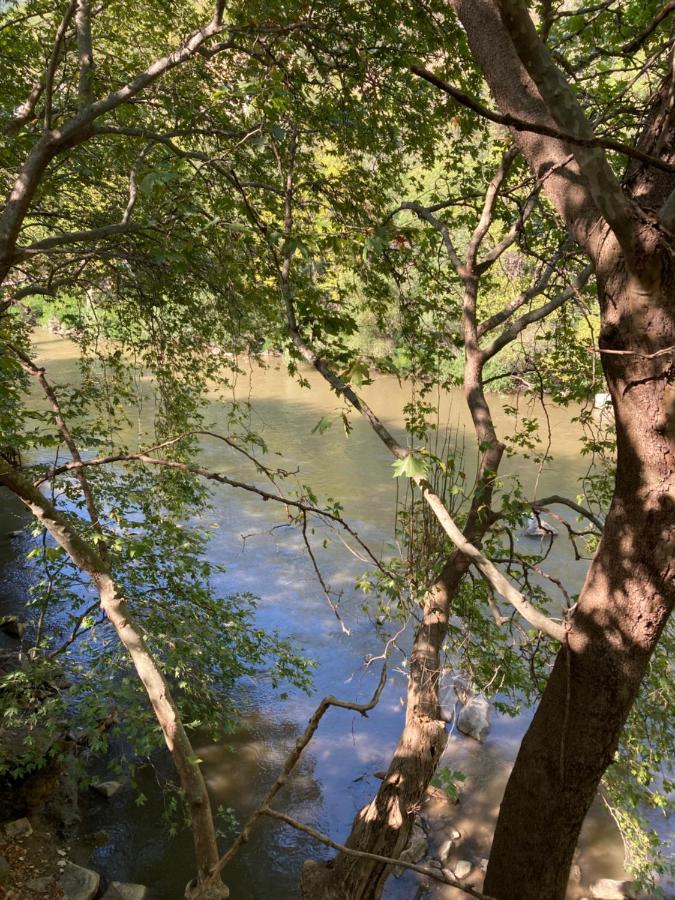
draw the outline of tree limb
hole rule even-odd
[[[558,128],[541,123],[531,122],[508,113],[500,113],[490,109],[427,69],[414,64],[410,71],[450,96],[463,106],[478,114],[482,118],[516,131],[523,131],[550,137],[581,147],[590,148],[604,148],[627,156],[671,174],[675,174],[675,165],[631,146],[607,137],[598,137],[594,135],[582,135],[578,136]]]
[[[529,325],[546,317],[578,293],[587,282],[593,273],[593,267],[589,263],[579,274],[567,288],[544,304],[524,314],[514,321],[487,347],[481,351],[486,360],[491,358],[512,341]]]
[[[450,885],[479,900],[493,900],[495,899],[457,880],[451,876],[449,870],[445,868],[439,871],[438,869],[351,848],[337,842],[313,828],[279,811],[264,806],[259,814],[279,820],[300,831],[307,834],[318,841],[349,856],[377,861],[416,872],[442,884]]]
[[[386,682],[386,659],[383,665],[379,681],[374,693],[367,703],[359,703],[341,700],[329,695],[323,698],[311,716],[303,734],[298,738],[293,749],[286,759],[279,775],[259,807],[250,815],[239,834],[226,852],[219,860],[212,877],[216,877],[234,857],[244,843],[248,842],[251,830],[265,810],[269,810],[271,802],[287,781],[319,726],[321,720],[330,707],[335,707],[354,711],[365,717],[377,704]],[[196,900],[201,896],[202,890],[208,890],[209,882],[208,880],[191,896]]]

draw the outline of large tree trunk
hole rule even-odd
[[[501,807],[483,890],[500,900],[561,900],[565,895],[569,871],[581,825],[618,744],[619,738],[674,600],[675,500],[675,392],[673,388],[674,294],[671,285],[665,291],[653,285],[628,286],[623,272],[600,285],[603,314],[603,350],[603,360],[616,414],[618,464],[614,496],[600,545],[589,571],[569,633],[569,648],[562,648],[532,723],[523,741]]]

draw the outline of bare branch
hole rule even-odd
[[[116,454],[105,457],[76,460],[51,469],[45,476],[37,481],[38,485],[63,473],[89,467],[105,466],[119,462],[140,462],[151,465],[155,465],[187,472],[213,481],[256,494],[264,501],[273,501],[300,511],[313,514],[336,523],[351,535],[366,553],[370,560],[382,571],[387,571],[354,529],[337,514],[305,502],[270,492],[249,483],[243,482],[198,466],[169,459],[155,457],[140,452],[133,454]]]
[[[494,340],[490,346],[483,349],[482,353],[485,360],[492,358],[504,347],[511,342],[529,325],[541,320],[549,315],[578,293],[590,278],[593,272],[593,267],[589,263],[567,288],[546,303],[524,314],[514,321]]]
[[[433,226],[441,235],[448,256],[453,266],[458,273],[462,272],[464,268],[463,264],[455,248],[449,233],[448,227],[427,208],[417,202],[411,201],[406,201],[400,205],[400,210],[410,210]]]
[[[556,504],[565,505],[587,519],[598,528],[601,533],[604,528],[604,524],[602,520],[589,510],[572,500],[559,495],[552,495],[533,502],[532,506],[536,509],[542,509],[545,507]]]
[[[486,235],[492,223],[495,205],[502,185],[507,177],[511,166],[518,153],[517,147],[511,147],[505,153],[494,176],[489,183],[485,194],[484,203],[480,219],[470,238],[466,254],[467,265],[473,269],[476,263],[477,254],[482,241]]]
[[[534,606],[511,584],[503,573],[477,548],[466,539],[448,512],[440,499],[432,490],[426,479],[415,479],[426,500],[429,504],[447,535],[460,552],[467,556],[494,589],[519,612],[522,617],[534,627],[562,644],[566,633],[563,625],[552,620]]]
[[[319,726],[321,720],[330,707],[335,707],[354,711],[365,717],[378,703],[387,678],[385,659],[379,681],[374,693],[368,702],[362,703],[340,700],[331,695],[324,697],[313,713],[304,732],[297,740],[293,749],[287,758],[279,775],[261,804],[248,818],[238,836],[226,852],[220,859],[212,875],[214,879],[234,857],[244,843],[248,842],[252,828],[265,810],[269,810],[271,802],[287,781]],[[193,896],[195,900],[200,896],[201,892],[208,889],[209,881],[205,881]]]
[[[478,338],[482,337],[488,332],[504,322],[516,311],[529,301],[540,294],[545,290],[563,257],[568,246],[568,242],[566,242],[546,264],[538,280],[530,287],[521,293],[499,311],[478,325]]]
[[[349,856],[357,858],[368,859],[413,871],[440,883],[452,886],[479,900],[495,900],[489,896],[455,879],[446,867],[441,870],[396,859],[351,848],[337,842],[313,828],[298,821],[288,815],[268,807],[261,808],[260,814],[279,820],[300,831],[307,834],[318,841]]]

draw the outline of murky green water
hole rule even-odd
[[[318,663],[312,697],[291,690],[286,700],[264,683],[242,683],[239,696],[244,725],[226,746],[199,746],[206,776],[215,802],[234,809],[240,820],[257,805],[320,697],[327,693],[363,700],[371,694],[380,673],[363,665],[365,655],[378,651],[380,641],[351,586],[365,566],[334,540],[318,556],[331,587],[345,589],[341,611],[352,636],[345,635],[324,600],[297,533],[287,528],[270,529],[284,522],[283,511],[248,494],[219,486],[213,490],[213,518],[220,526],[210,546],[211,557],[228,568],[218,589],[224,592],[250,591],[260,597],[258,621],[305,646]],[[348,438],[338,423],[324,435],[311,432],[321,416],[337,416],[342,406],[317,376],[307,373],[313,389],[302,389],[273,361],[268,369],[255,368],[239,378],[236,392],[253,400],[252,424],[271,448],[282,453],[278,464],[300,470],[299,479],[312,485],[318,496],[340,498],[347,518],[377,553],[391,541],[396,487],[387,451],[366,425],[352,417],[353,431]],[[366,719],[337,709],[328,713],[298,769],[278,799],[278,807],[340,840],[347,835],[351,819],[377,787],[373,772],[386,766],[402,725],[405,682],[401,673],[393,673],[378,707]],[[106,829],[113,839],[89,860],[108,877],[152,885],[154,898],[179,899],[192,873],[191,845],[187,833],[169,841],[159,821],[162,801],[150,772],[144,785],[149,804],[139,809],[129,788],[109,801],[90,800],[83,829]],[[503,787],[528,718],[525,714],[516,719],[494,718],[492,730],[484,747],[455,733],[449,739],[446,764],[467,774],[462,802],[457,808],[456,826],[464,836],[463,853],[474,858],[488,855],[491,830]],[[303,860],[325,852],[304,836],[276,823],[263,822],[224,875],[235,900],[288,900],[296,896],[299,870]],[[530,497],[556,493],[575,496],[587,463],[580,455],[579,428],[570,422],[576,410],[551,408],[541,423],[553,433],[556,458],[540,473],[525,461],[508,460],[504,471],[518,474]],[[622,844],[608,817],[598,807],[588,819],[582,843],[581,865],[586,880],[621,876]],[[402,410],[410,389],[384,376],[366,390],[367,399],[386,424],[402,436]],[[75,348],[68,342],[41,332],[37,336],[40,359],[56,382],[76,378]],[[578,591],[585,572],[562,536],[555,541],[547,562],[549,571],[563,578],[569,590]],[[257,480],[249,464],[217,442],[204,443],[202,463],[247,481]],[[466,437],[466,467],[469,474],[476,447],[460,393],[442,397],[441,417]],[[412,897],[416,889],[409,879],[390,879],[386,898]],[[0,508],[0,533],[18,527],[12,504]],[[4,587],[6,603],[15,602],[22,586],[16,577]],[[493,398],[498,429],[511,428],[496,394]],[[0,538],[0,566],[15,554],[8,541]],[[225,407],[212,400],[210,414],[217,429]]]

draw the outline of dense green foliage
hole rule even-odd
[[[78,446],[93,456],[124,455],[183,436],[158,451],[167,462],[199,463],[197,430],[208,427],[203,403],[207,388],[229,404],[232,443],[248,452],[264,450],[264,436],[250,433],[244,401],[231,401],[230,387],[239,361],[271,349],[284,352],[290,374],[303,381],[303,362],[288,325],[287,300],[294,304],[298,330],[318,355],[356,389],[382,373],[409,379],[416,390],[407,412],[410,455],[395,463],[394,476],[428,475],[461,523],[473,494],[470,464],[436,427],[436,390],[463,382],[462,295],[440,231],[402,204],[411,200],[433,209],[461,256],[480,217],[486,188],[511,140],[507,132],[452,103],[408,71],[411,64],[425,60],[462,90],[478,97],[483,83],[456,21],[443,2],[237,2],[227,8],[220,52],[208,48],[99,120],[88,139],[68,148],[45,170],[21,230],[0,327],[0,451],[22,456],[34,477],[46,477],[64,459],[57,424],[12,351],[29,352],[32,323],[58,321],[81,349],[81,381],[54,387]],[[307,686],[310,664],[297,648],[256,628],[253,597],[212,595],[214,568],[206,561],[208,493],[194,474],[135,463],[92,469],[90,474],[114,568],[165,672],[175,686],[186,723],[220,733],[232,724],[231,689],[241,675],[254,673]],[[132,757],[148,758],[158,745],[158,730],[136,680],[91,598],[91,585],[38,528],[31,554],[33,639],[29,661],[3,683],[3,723],[11,729],[23,718],[57,733],[66,714],[94,732],[114,701]],[[520,334],[485,367],[485,379],[532,402],[582,404],[590,469],[576,499],[601,516],[612,492],[613,436],[586,405],[604,383],[591,348],[598,342],[592,282]],[[659,28],[629,57],[618,50],[653,19],[659,3],[597,4],[592,14],[558,16],[549,28],[548,43],[568,61],[578,96],[600,132],[630,142],[639,126],[651,82],[668,61]],[[551,648],[513,616],[503,628],[488,588],[478,577],[465,580],[447,640],[448,666],[463,672],[507,713],[536,701],[551,663]],[[655,839],[640,828],[640,805],[664,806],[671,786],[663,771],[672,748],[666,713],[667,643],[663,643],[605,787],[639,873],[646,877],[664,867]],[[93,19],[94,96],[104,98],[209,18],[201,2],[104,3]],[[551,269],[543,294],[523,305],[524,312],[562,292],[584,265],[545,199],[539,196],[507,253],[480,278],[479,320],[498,314]],[[361,579],[367,609],[386,631],[410,615],[447,555],[449,542],[411,487],[397,519],[403,553]],[[0,10],[0,125],[6,125],[44,75],[64,8],[44,0],[24,0]],[[508,553],[509,538],[531,506],[513,478],[497,484],[498,524],[484,546],[489,557],[508,557],[509,573],[533,602],[546,609],[558,588],[537,576],[542,554]],[[497,247],[539,189],[524,163],[516,158],[495,208],[485,249]],[[0,175],[5,195],[42,131],[43,99],[38,99],[34,117],[0,136]],[[78,61],[70,28],[57,56],[51,114],[56,128],[77,114]],[[555,456],[555,448],[509,397],[508,449],[542,466]],[[80,482],[68,470],[50,478],[50,489],[77,528],[91,533]],[[154,414],[130,440],[127,416],[151,390]],[[45,700],[36,687],[64,672],[72,687]],[[14,776],[37,763],[29,748],[11,764]],[[330,441],[332,419],[318,425]],[[335,416],[349,428],[350,409]]]

